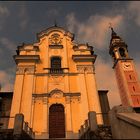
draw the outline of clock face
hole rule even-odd
[[[132,70],[133,70],[132,65],[132,64],[128,62],[124,62],[123,64],[122,62],[122,66],[124,70],[129,70],[127,71]]]

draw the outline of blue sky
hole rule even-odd
[[[140,1],[122,1],[124,2],[116,1],[64,1],[58,1],[60,2],[52,1],[46,1],[38,2],[40,1],[18,2],[13,2],[9,1],[3,2],[1,0],[0,5],[0,82],[2,87],[2,91],[13,91],[13,86],[15,75],[15,68],[16,66],[13,57],[16,53],[16,49],[18,45],[22,44],[22,42],[27,43],[32,43],[36,42],[36,33],[49,27],[54,25],[54,21],[56,20],[57,24],[75,34],[75,42],[84,43],[88,43],[94,46],[94,52],[98,55],[97,59],[95,63],[96,69],[96,76],[98,89],[108,89],[109,91],[108,95],[111,106],[120,104],[119,94],[117,88],[115,76],[112,67],[112,62],[111,58],[108,53],[110,37],[111,32],[109,28],[108,29],[110,21],[114,29],[123,39],[127,43],[130,56],[134,59],[136,67],[139,76],[140,78],[140,71],[139,73],[140,65],[140,13]]]

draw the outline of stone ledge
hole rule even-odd
[[[138,127],[140,127],[140,114],[134,113],[117,113],[117,118],[118,118],[125,121]]]

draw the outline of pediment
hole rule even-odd
[[[45,36],[49,36],[49,34],[51,34],[53,32],[58,32],[64,35],[69,36],[73,41],[74,37],[74,34],[73,34],[61,27],[54,26],[49,28],[48,28],[44,30],[39,33],[37,33],[37,39],[39,39]]]

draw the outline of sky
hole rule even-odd
[[[20,2],[16,1],[8,1],[4,2],[0,1],[0,77],[1,91],[13,91],[15,76],[16,65],[13,58],[13,55],[16,55],[17,46],[23,43],[29,43],[31,44],[37,42],[36,34],[49,27],[54,25],[55,20],[58,26],[60,26],[66,29],[75,34],[75,42],[80,43],[88,43],[94,47],[94,51],[97,57],[95,64],[96,75],[97,85],[98,89],[103,90],[109,90],[108,95],[109,103],[111,107],[121,104],[119,94],[118,88],[116,82],[116,78],[114,72],[112,68],[113,64],[111,57],[109,54],[109,45],[111,36],[111,32],[109,28],[109,22],[111,24],[117,34],[125,41],[128,46],[129,56],[134,59],[135,65],[139,78],[140,79],[140,39],[140,1],[57,1],[59,2],[53,1],[24,1]]]

